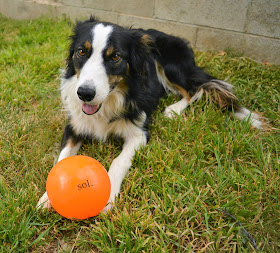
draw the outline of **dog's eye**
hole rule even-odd
[[[85,56],[86,53],[85,52],[81,47],[78,51],[78,55],[81,56]]]
[[[113,53],[111,56],[111,60],[114,62],[118,62],[119,61],[121,57],[116,53]]]

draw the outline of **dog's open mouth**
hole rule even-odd
[[[82,110],[85,114],[90,115],[92,115],[98,112],[101,107],[101,103],[100,105],[92,105],[84,103],[83,105],[82,103]]]

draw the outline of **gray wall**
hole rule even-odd
[[[189,40],[196,49],[203,50],[209,49],[218,51],[230,48],[242,53],[247,56],[259,61],[267,61],[273,63],[280,64],[280,0],[133,0],[18,0],[0,0],[0,10],[2,14],[8,17],[19,19],[30,19],[40,17],[41,15],[58,16],[66,15],[73,19],[87,17],[91,14],[93,14],[102,20],[117,23],[124,26],[128,26],[159,29],[166,32],[183,37]]]

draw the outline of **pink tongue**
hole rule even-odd
[[[82,109],[85,114],[91,115],[95,113],[96,113],[97,109],[98,109],[98,105],[94,105],[84,104],[82,105]]]

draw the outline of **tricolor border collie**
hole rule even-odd
[[[62,149],[58,161],[70,156],[76,155],[85,138],[95,138],[104,142],[111,135],[116,135],[124,139],[123,149],[120,155],[113,160],[108,172],[111,182],[111,193],[108,205],[105,207],[105,211],[110,209],[120,191],[122,182],[130,167],[136,150],[147,143],[149,139],[149,125],[151,121],[152,112],[157,108],[160,99],[169,91],[183,96],[180,101],[166,108],[165,115],[170,118],[175,114],[180,114],[187,106],[201,97],[204,92],[209,92],[220,107],[230,112],[238,119],[247,119],[255,128],[261,128],[261,123],[258,119],[258,115],[239,105],[231,84],[214,78],[195,64],[193,52],[188,42],[180,38],[168,35],[156,30],[128,29],[111,23],[101,22],[92,17],[88,20],[76,23],[67,61],[67,66],[61,84],[61,92],[64,108],[68,112],[69,122],[65,129],[62,142]],[[38,206],[49,207],[48,197],[46,192],[39,201]]]

